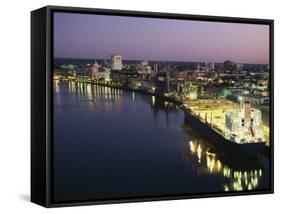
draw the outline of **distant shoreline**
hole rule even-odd
[[[179,105],[179,106],[183,104],[183,101],[176,100],[173,98],[167,97],[163,95],[162,94],[149,92],[145,89],[133,89],[129,87],[121,86],[116,86],[108,84],[101,83],[97,83],[89,81],[84,81],[66,80],[62,80],[65,81],[74,81],[78,83],[86,83],[94,85],[110,87],[110,88],[121,89],[126,91],[130,91],[135,92],[142,94],[153,96],[160,98],[166,101],[173,102],[175,104]]]
[[[150,62],[157,63],[200,63],[205,64],[206,62],[210,63],[212,62],[216,64],[222,64],[225,62],[223,61],[210,61],[212,60],[204,61],[191,61],[173,60],[162,60],[152,59],[148,59],[142,58],[144,59],[123,59],[123,61],[134,62],[139,62],[143,60],[147,60]],[[110,62],[111,58],[75,58],[69,57],[71,58],[58,57],[54,57],[53,59],[54,61],[63,60],[69,61],[67,60],[75,60],[80,61],[78,60],[85,61],[92,61],[94,62],[96,60],[101,61],[105,60]],[[235,63],[246,65],[267,65],[270,63],[249,63],[237,62]]]

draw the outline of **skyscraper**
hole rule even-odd
[[[122,56],[120,54],[116,53],[112,55],[111,58],[111,69],[114,70],[120,70],[118,71],[122,70]]]

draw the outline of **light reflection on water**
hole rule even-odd
[[[233,191],[252,190],[256,189],[263,176],[263,168],[254,168],[245,170],[241,169],[235,169],[230,167],[225,164],[223,164],[221,160],[217,157],[217,153],[213,152],[206,146],[203,150],[201,145],[199,141],[189,141],[188,146],[187,152],[189,152],[193,157],[197,159],[197,163],[198,163],[196,167],[205,169],[205,173],[216,175],[222,175],[227,179],[223,186],[224,191]]]
[[[209,144],[201,136],[194,135],[195,131],[182,129],[184,118],[180,107],[168,101],[164,101],[154,96],[140,94],[136,92],[124,91],[120,89],[94,85],[86,83],[79,83],[72,81],[63,81],[55,80],[53,85],[55,97],[55,111],[57,115],[57,138],[61,139],[59,134],[63,132],[68,134],[67,138],[68,142],[58,142],[58,147],[62,148],[57,153],[59,157],[64,157],[65,162],[59,163],[58,172],[60,178],[57,185],[62,189],[68,189],[74,195],[78,192],[84,197],[94,197],[96,188],[101,188],[99,197],[117,193],[122,191],[129,192],[135,188],[134,181],[146,174],[146,178],[150,185],[142,186],[133,192],[143,191],[144,195],[166,192],[165,188],[170,188],[172,194],[174,190],[178,193],[235,191],[260,189],[267,187],[267,180],[264,180],[264,176],[268,176],[268,171],[258,167],[254,167],[247,170],[233,167],[221,160],[219,151],[214,152]],[[104,162],[114,173],[114,164],[118,167],[123,166],[124,171],[118,173],[127,175],[126,167],[130,168],[132,179],[124,184],[122,180],[110,189],[106,190],[101,186],[114,184],[115,180],[111,181],[116,175],[106,171],[101,166],[100,173],[108,173],[109,182],[100,184],[94,173],[80,167],[76,169],[71,168],[75,163],[71,153],[66,153],[65,145],[73,145],[72,152],[78,152],[77,157],[81,157],[91,163],[97,157],[104,158],[102,152],[95,154],[95,151],[103,150],[97,145],[93,145],[91,140],[92,132],[96,132],[95,139],[99,137],[98,130],[102,126],[106,133],[113,133],[124,140],[119,142],[121,147],[125,148],[133,144],[127,139],[135,139],[138,143],[134,145],[129,154],[124,152],[119,164],[117,154],[121,152],[118,147],[110,146],[107,151],[114,149],[119,152],[112,153],[112,157],[116,157],[114,163]],[[72,176],[76,176],[76,171],[82,170],[76,180],[82,179],[86,175],[91,181],[96,180],[97,184],[76,182],[76,187],[67,185],[69,176],[60,169],[71,170]],[[88,130],[83,136],[84,141],[79,150],[74,146],[76,141],[80,140],[75,133],[84,127]],[[133,168],[128,161],[122,162],[122,158],[131,158],[135,165],[142,165],[141,169]],[[119,133],[123,130],[130,130],[126,139]],[[144,125],[140,127],[134,127],[136,120],[140,120]],[[139,136],[140,139],[146,137],[143,142],[136,137],[143,130],[146,136]],[[119,124],[120,120],[124,121],[121,128],[106,123]],[[82,191],[83,188],[88,189],[91,184],[94,191]],[[141,156],[139,151],[146,151],[145,159]],[[165,182],[161,180],[159,174],[167,177]],[[111,142],[110,134],[106,134],[106,139]],[[94,155],[85,153],[92,150]],[[70,194],[65,196],[65,198],[72,198]],[[148,163],[143,163],[146,159],[151,161]],[[166,174],[165,170],[174,172]],[[65,128],[66,123],[72,125]],[[130,197],[133,193],[126,193]],[[155,131],[159,134],[155,137]],[[124,185],[121,191],[120,185]],[[64,190],[60,190],[62,195]]]
[[[105,87],[101,87],[96,85],[94,85],[87,83],[83,83],[72,81],[66,81],[54,80],[54,84],[53,85],[54,89],[54,93],[56,94],[58,100],[59,100],[58,104],[61,104],[60,101],[62,95],[60,89],[60,87],[66,87],[69,94],[72,95],[77,95],[77,96],[81,102],[87,102],[89,105],[89,107],[93,107],[93,103],[95,103],[95,106],[109,110],[112,110],[113,106],[119,105],[120,106],[122,102],[122,91],[121,89]],[[134,91],[133,93],[133,100],[134,98]],[[101,100],[104,102],[99,102]]]

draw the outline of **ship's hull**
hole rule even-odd
[[[266,155],[267,151],[267,149],[264,142],[249,143],[243,144],[239,144],[229,140],[214,130],[207,124],[203,123],[200,119],[193,115],[188,110],[184,108],[185,122],[186,124],[190,126],[201,134],[216,147],[223,151],[238,157],[242,157],[243,155],[256,154]]]

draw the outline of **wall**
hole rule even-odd
[[[273,0],[258,0],[254,1],[240,0],[231,1],[219,0],[195,0],[191,1],[185,0],[174,0],[170,1],[158,0],[141,0],[137,1],[123,0],[82,0],[78,1],[70,0],[63,0],[57,1],[53,0],[28,0],[22,1],[8,0],[1,2],[1,15],[0,51],[1,57],[0,78],[1,108],[0,115],[0,167],[0,189],[1,213],[16,212],[41,213],[123,213],[185,213],[189,212],[198,213],[210,212],[221,213],[264,213],[275,210],[279,207],[280,199],[280,158],[278,154],[280,150],[279,142],[281,133],[276,131],[275,139],[275,152],[276,156],[275,163],[275,195],[242,196],[234,197],[203,199],[155,202],[79,207],[52,209],[47,210],[28,202],[29,198],[29,153],[30,125],[29,121],[30,115],[30,21],[30,11],[46,5],[58,5],[105,8],[135,10],[154,11],[196,14],[275,19],[275,83],[281,82],[280,70],[280,58],[281,18],[279,1]],[[280,100],[277,92],[281,90],[281,84],[276,84],[275,109],[280,109]],[[275,121],[281,119],[280,111],[275,111]],[[276,130],[281,128],[276,122]]]

